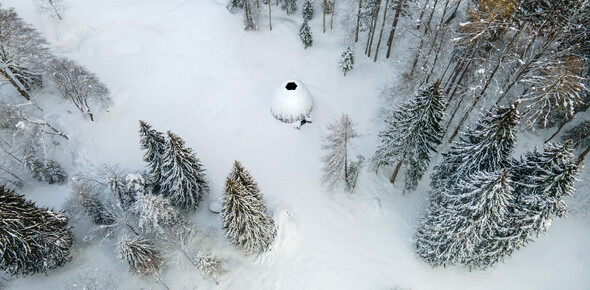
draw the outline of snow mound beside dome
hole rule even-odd
[[[292,123],[305,121],[310,122],[311,120],[311,113],[313,105],[311,96],[308,90],[301,82],[294,80],[287,80],[273,93],[271,104],[271,113],[276,119],[286,123]]]

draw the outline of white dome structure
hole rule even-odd
[[[311,96],[308,90],[300,81],[292,80],[286,81],[275,91],[271,101],[271,113],[276,119],[286,123],[293,123],[298,128],[303,124],[307,122],[311,122],[311,113],[313,105]]]

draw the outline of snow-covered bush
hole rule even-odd
[[[209,253],[204,253],[200,252],[197,261],[197,265],[196,267],[206,275],[210,277],[219,285],[219,280],[220,276],[226,271],[223,267],[223,260],[214,256]]]

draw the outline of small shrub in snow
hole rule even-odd
[[[12,275],[24,275],[42,272],[46,272],[50,269],[64,265],[69,259],[73,237],[67,225],[69,219],[61,212],[54,212],[45,208],[39,208],[34,203],[0,185],[0,269]]]
[[[218,286],[220,281],[218,281],[220,277],[225,271],[223,267],[223,260],[212,255],[208,253],[199,253],[199,256],[197,260],[197,268],[205,274],[210,277],[215,281]]]
[[[226,234],[231,243],[239,249],[245,254],[250,254],[266,250],[274,240],[276,233],[274,221],[268,214],[263,195],[261,194],[257,184],[247,170],[236,160],[233,170],[226,181],[225,192],[222,199],[222,209],[220,214]]]
[[[154,274],[163,266],[164,262],[156,248],[146,239],[139,236],[132,238],[128,236],[123,236],[119,238],[117,245],[117,249],[120,259],[129,264],[129,268],[131,272],[142,275],[149,275]]]
[[[305,49],[311,46],[313,42],[311,30],[307,22],[308,21],[304,21],[300,28],[299,33],[301,39],[304,45],[304,47]]]
[[[339,65],[342,70],[344,74],[345,77],[347,73],[347,72],[353,69],[355,60],[354,51],[349,47],[347,47],[345,51],[342,54],[339,63]]]

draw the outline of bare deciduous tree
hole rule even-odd
[[[72,60],[64,58],[57,58],[50,61],[49,68],[51,75],[57,86],[58,91],[63,97],[72,101],[81,112],[89,116],[90,120],[94,122],[94,117],[89,104],[90,101],[97,101],[105,105],[110,104],[109,90],[98,78],[94,73],[90,72],[76,62]]]

